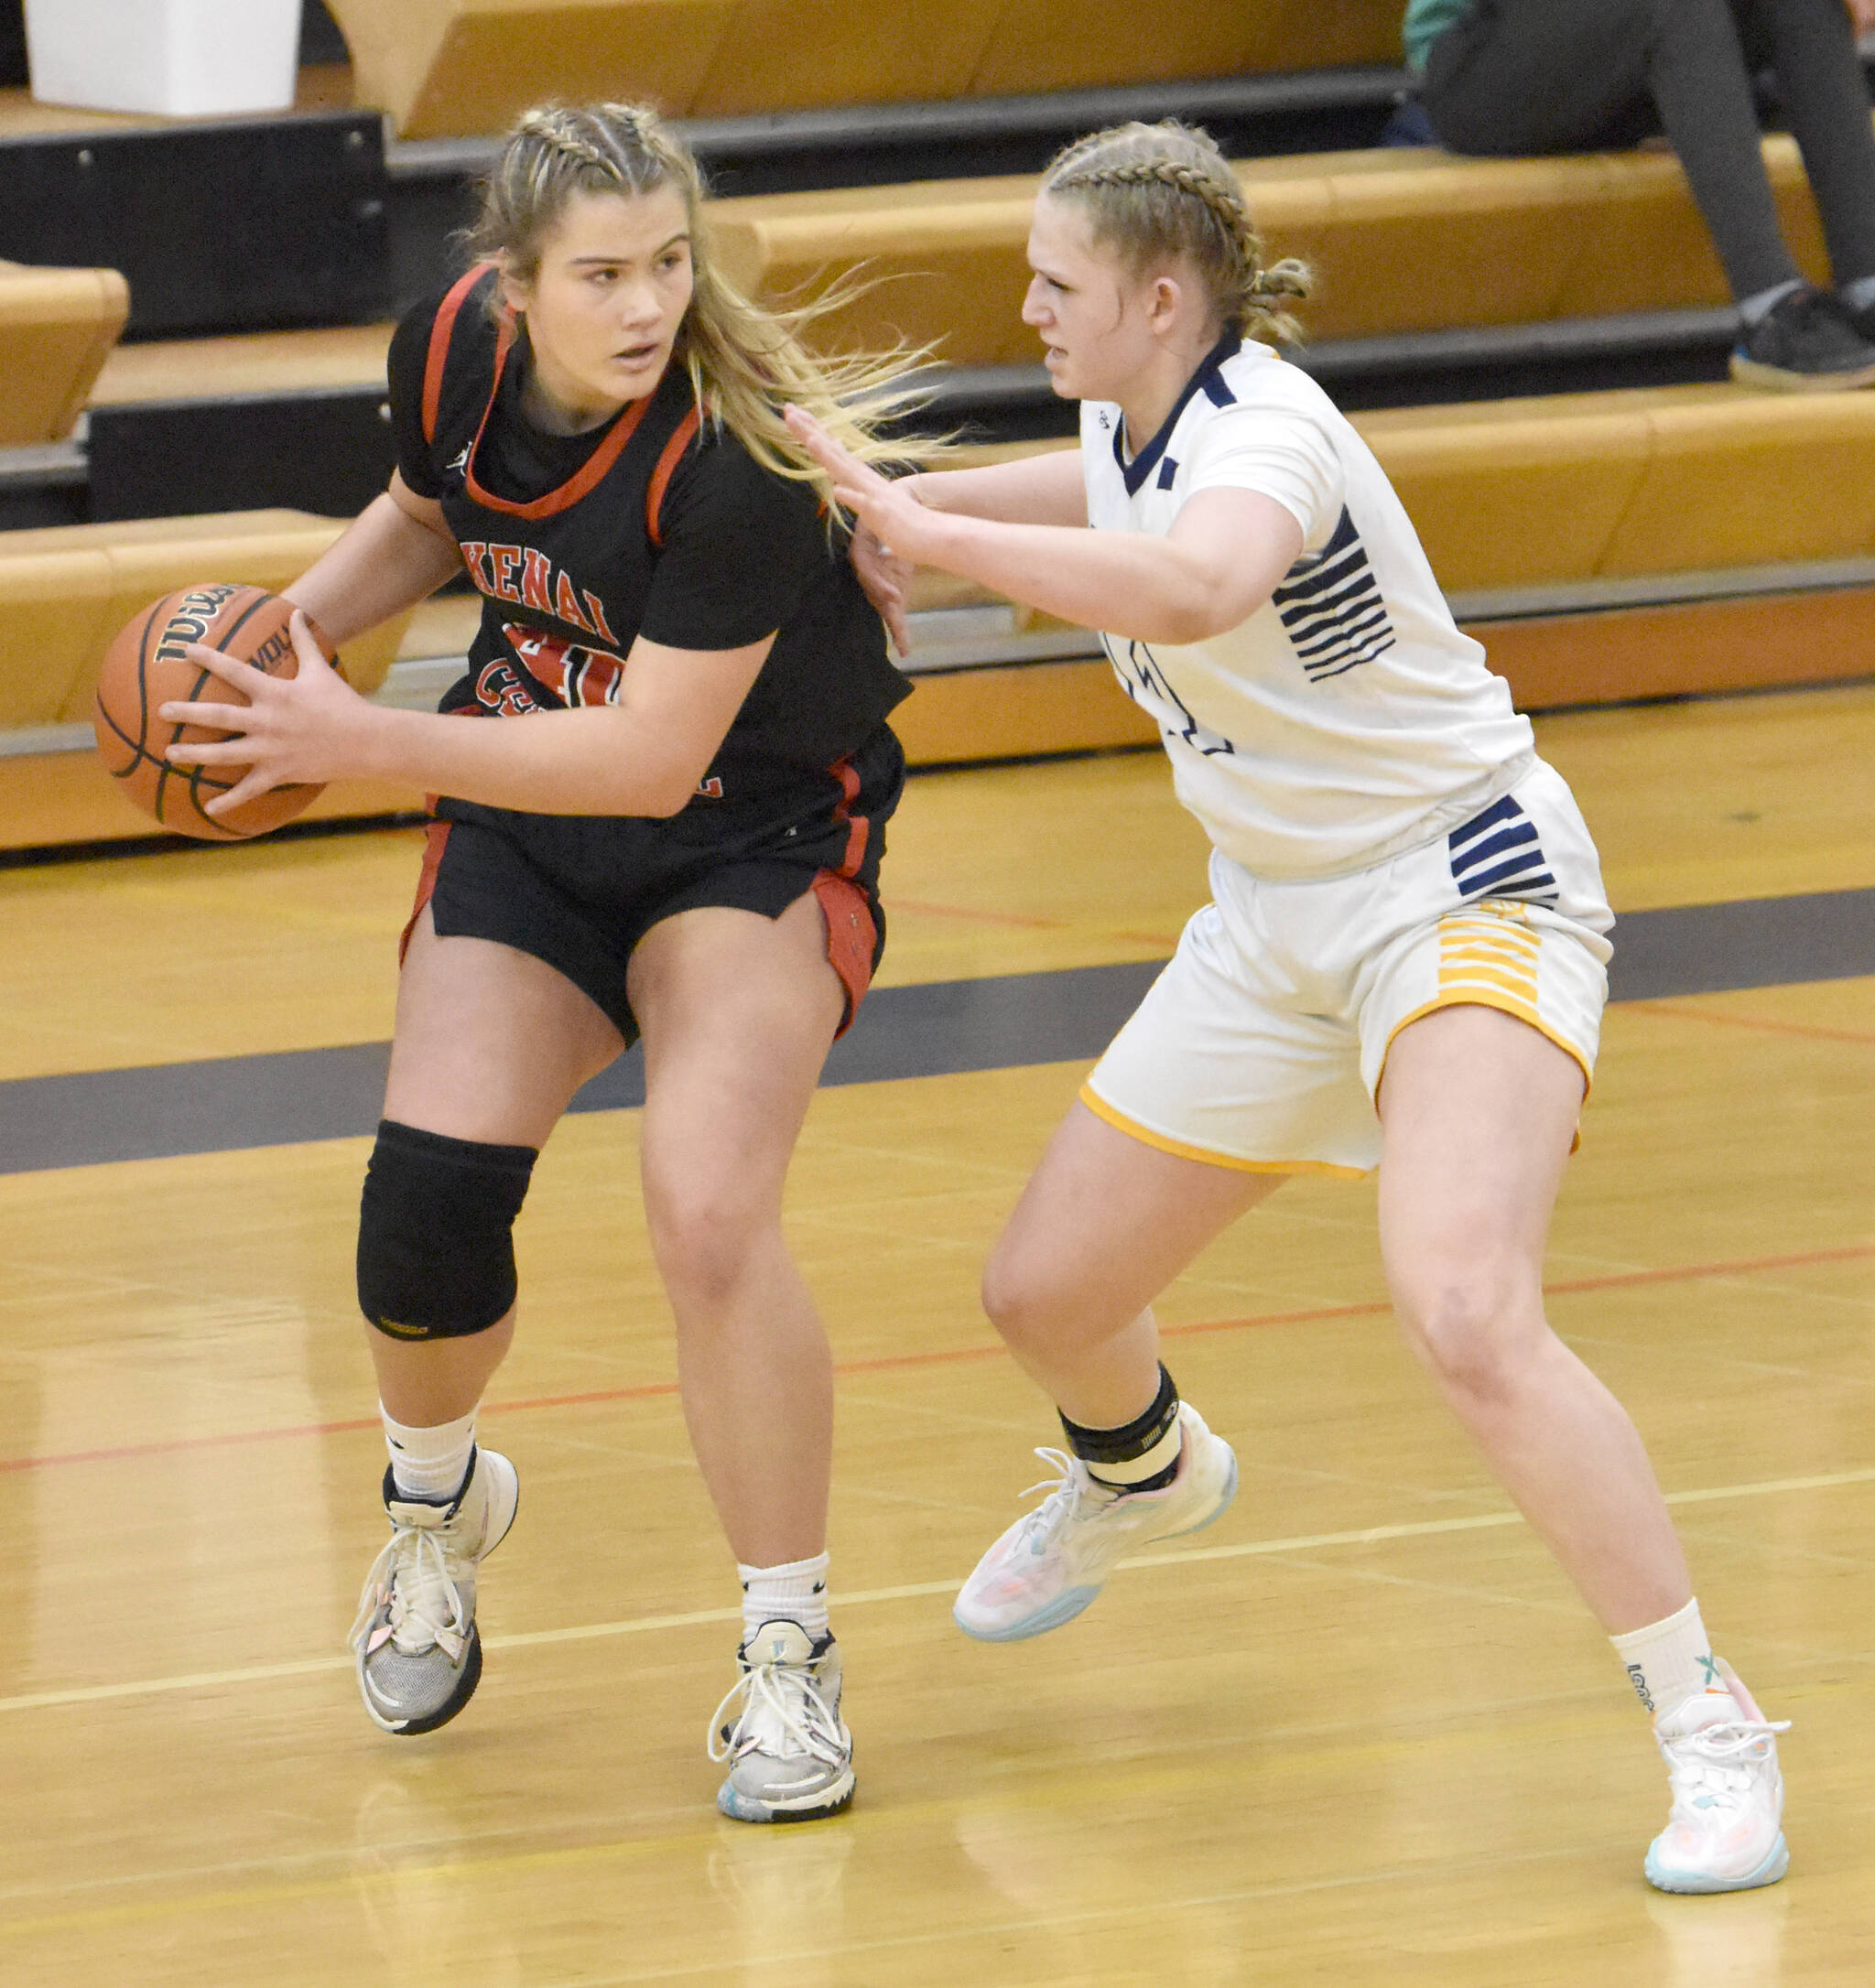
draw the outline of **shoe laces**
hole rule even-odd
[[[1022,1497],[1046,1492],[1042,1501],[1023,1521],[1023,1540],[1031,1554],[1041,1555],[1056,1536],[1080,1518],[1083,1507],[1101,1507],[1116,1502],[1119,1495],[1095,1484],[1083,1462],[1052,1447],[1037,1447],[1033,1453],[1053,1467],[1056,1475],[1024,1488]]]
[[[1790,1729],[1790,1721],[1770,1722],[1742,1717],[1718,1721],[1674,1739],[1657,1740],[1668,1767],[1676,1814],[1690,1810],[1737,1810],[1746,1805],[1758,1781],[1775,1756],[1767,1743]]]
[[[710,1760],[720,1764],[756,1751],[775,1759],[805,1755],[836,1767],[845,1758],[846,1744],[836,1712],[827,1702],[807,1666],[769,1661],[745,1669],[712,1713],[706,1742]]]
[[[433,1646],[441,1648],[453,1663],[461,1659],[470,1627],[470,1615],[457,1583],[460,1561],[452,1529],[394,1524],[392,1535],[367,1573],[352,1634],[353,1644],[368,1635],[367,1657],[387,1639],[405,1654],[418,1654]],[[386,1621],[373,1628],[375,1616],[387,1603]]]

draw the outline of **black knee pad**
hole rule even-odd
[[[493,1327],[514,1306],[517,1287],[511,1230],[526,1196],[536,1152],[534,1148],[467,1141],[385,1120],[380,1122],[363,1187],[357,1258],[359,1303],[370,1323],[391,1337],[409,1341],[471,1335]]]

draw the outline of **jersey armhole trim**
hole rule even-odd
[[[422,401],[422,430],[426,442],[433,445],[448,356],[457,317],[468,297],[494,265],[484,262],[466,272],[448,292],[433,321],[426,361]]]
[[[668,484],[680,460],[700,430],[700,416],[693,404],[663,448],[648,484],[646,497],[646,531],[653,547],[662,548],[661,508]]]

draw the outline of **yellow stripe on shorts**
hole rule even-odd
[[[1504,912],[1451,913],[1439,921],[1438,1001],[1441,1005],[1462,1000],[1472,993],[1494,1005],[1509,1007],[1534,1023],[1539,1021],[1537,978],[1541,935],[1519,916],[1523,907],[1506,907]]]

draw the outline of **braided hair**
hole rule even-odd
[[[1157,124],[1134,122],[1103,130],[1068,146],[1047,167],[1041,191],[1050,197],[1075,200],[1088,211],[1097,243],[1118,250],[1137,276],[1172,258],[1186,256],[1199,272],[1219,320],[1246,336],[1293,341],[1301,332],[1286,304],[1309,294],[1309,271],[1293,257],[1267,265],[1235,174],[1208,134],[1172,119]]]
[[[518,118],[482,182],[480,214],[461,241],[471,260],[494,261],[525,290],[537,282],[544,246],[573,198],[583,193],[642,196],[670,187],[682,198],[689,232],[694,288],[676,340],[674,360],[688,369],[699,414],[708,425],[732,432],[757,461],[779,475],[817,484],[828,495],[828,479],[788,432],[780,411],[790,401],[810,411],[862,460],[905,463],[937,454],[939,447],[905,435],[894,424],[925,392],[905,383],[905,372],[929,356],[910,349],[822,356],[802,342],[816,323],[850,304],[862,285],[837,282],[812,302],[788,310],[762,306],[743,296],[719,266],[704,211],[705,189],[697,161],[676,135],[650,107],[609,103],[585,106],[537,105]],[[499,315],[505,309],[498,290],[490,307]]]

